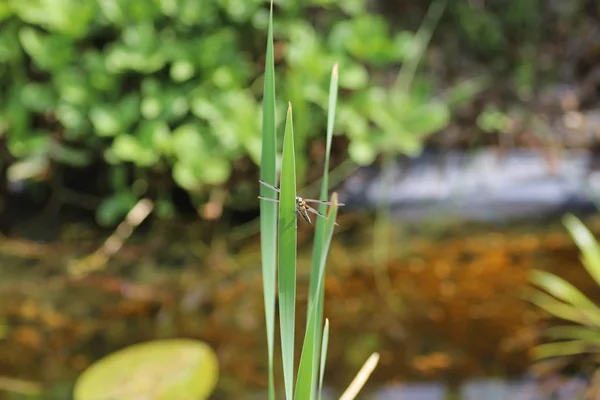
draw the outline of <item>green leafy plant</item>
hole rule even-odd
[[[323,310],[325,265],[334,230],[338,207],[336,193],[331,198],[332,203],[327,213],[323,204],[319,211],[328,216],[326,220],[317,218],[309,294],[309,301],[304,338],[297,376],[294,375],[295,366],[294,357],[295,344],[296,294],[297,220],[296,209],[296,153],[292,115],[292,105],[288,104],[283,144],[279,202],[261,201],[261,243],[264,299],[267,331],[269,378],[269,399],[275,399],[275,387],[273,365],[273,356],[275,321],[275,281],[278,280],[279,318],[285,397],[289,399],[313,399],[321,396],[329,329],[327,322],[323,325]],[[275,116],[275,81],[272,34],[272,9],[270,10],[264,84],[261,171],[261,179],[273,186],[277,186]],[[329,96],[329,113],[327,133],[327,150],[324,174],[321,189],[321,199],[326,201],[328,190],[328,169],[337,97],[338,74],[337,65],[333,67]],[[273,198],[276,194],[269,188],[261,186],[261,196]]]
[[[208,200],[212,188],[227,184],[242,157],[260,163],[261,141],[258,85],[261,65],[252,55],[267,28],[268,14],[264,0],[250,0],[242,3],[180,0],[151,2],[142,7],[135,0],[114,0],[110,2],[58,0],[31,2],[9,2],[0,6],[0,83],[6,93],[0,104],[0,137],[4,138],[11,157],[3,167],[17,170],[8,174],[16,179],[50,180],[61,183],[61,167],[103,166],[98,172],[102,179],[118,170],[128,170],[126,186],[107,178],[102,194],[104,201],[97,209],[99,223],[110,224],[121,220],[130,202],[150,192],[165,200],[172,183],[186,190],[197,207]],[[334,61],[345,71],[338,84],[346,92],[339,102],[339,124],[335,132],[349,138],[349,159],[355,164],[370,164],[378,153],[390,146],[411,153],[419,151],[421,137],[442,128],[448,122],[443,100],[435,100],[431,90],[414,91],[405,96],[396,96],[396,90],[381,83],[383,74],[398,63],[411,59],[419,39],[409,31],[393,32],[387,19],[368,11],[364,0],[337,3],[325,0],[311,0],[301,5],[277,1],[277,6],[285,15],[274,34],[285,47],[278,60],[286,66],[276,73],[285,99],[294,103],[297,177],[301,185],[310,169],[308,142],[322,134],[328,106],[328,93],[320,83],[327,80]],[[247,203],[247,192],[231,190],[231,206]],[[319,18],[309,25],[305,14],[316,9],[328,18]],[[170,216],[169,207],[159,207],[160,216]],[[284,110],[285,101],[276,105]],[[131,185],[142,180],[144,185]]]
[[[565,357],[583,354],[589,354],[597,356],[600,352],[600,308],[577,288],[563,278],[549,272],[536,270],[532,272],[531,282],[540,288],[528,292],[526,296],[528,300],[555,317],[570,322],[568,323],[547,328],[546,335],[552,342],[542,344],[536,347],[533,352],[534,358],[539,359],[554,357]],[[600,245],[584,224],[574,216],[570,215],[564,218],[565,225],[581,252],[581,260],[584,267],[596,284],[600,285]]]

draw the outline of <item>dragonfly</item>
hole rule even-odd
[[[312,224],[311,217],[310,219],[309,213],[312,213],[325,219],[328,218],[317,210],[308,205],[307,203],[312,203],[328,205],[333,204],[329,201],[325,201],[313,199],[306,199],[296,195],[296,208],[295,213],[303,218],[307,223]],[[266,182],[259,180],[260,184],[261,184],[273,190],[278,193],[280,193],[280,189]],[[272,198],[268,197],[258,196],[259,199],[276,202],[279,202],[279,199]],[[338,206],[344,206],[344,203],[337,203]],[[339,226],[336,222],[335,226]]]

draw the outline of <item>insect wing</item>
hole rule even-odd
[[[276,199],[268,197],[258,196],[259,199],[264,200],[270,201],[278,203],[279,201],[279,199]]]
[[[321,217],[325,219],[327,219],[327,216],[324,215],[317,210],[309,206],[306,206],[306,209],[312,213]],[[337,226],[339,226],[339,223],[338,225],[336,221],[335,224]]]
[[[266,187],[271,189],[278,193],[280,192],[280,189],[264,181],[260,180],[259,179],[259,183],[265,186]]]
[[[332,203],[329,201],[325,201],[313,199],[302,199],[306,202],[321,204],[327,205],[331,205]],[[337,203],[338,206],[343,206],[346,204],[342,203]]]

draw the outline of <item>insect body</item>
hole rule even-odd
[[[302,217],[307,223],[311,224],[312,222],[309,215],[309,212],[326,219],[328,218],[317,210],[308,205],[307,203],[314,203],[327,205],[331,205],[331,202],[327,201],[318,200],[312,199],[305,199],[299,196],[296,196],[296,214]],[[280,193],[280,189],[269,184],[269,183],[259,180],[261,184],[279,193]],[[279,202],[279,199],[270,198],[268,197],[258,196],[259,199],[271,201],[275,202]],[[344,206],[346,204],[340,203],[336,203],[340,206]],[[336,222],[335,224],[339,226]]]

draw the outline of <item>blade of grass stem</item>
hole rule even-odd
[[[324,242],[325,228],[326,221],[319,219],[316,224],[313,247],[311,276],[310,279],[308,303],[309,301],[309,310],[312,304],[316,304],[316,324],[311,327],[314,331],[316,345],[314,347],[312,374],[313,392],[316,388],[316,379],[318,372],[318,364],[321,340],[320,335],[322,328],[322,320],[324,297],[324,287],[317,291],[322,256],[322,247]],[[329,186],[329,172],[330,156],[335,119],[338,89],[338,64],[336,63],[332,68],[329,92],[328,114],[326,144],[325,161],[323,175],[321,185],[320,200],[327,201]],[[328,208],[324,205],[320,205],[319,210],[322,214],[326,215]]]
[[[321,350],[320,361],[319,376],[318,393],[317,391],[318,396],[318,400],[322,400],[322,395],[324,375],[328,345],[329,333],[329,320],[326,318],[323,332]]]
[[[307,400],[313,398],[313,394],[316,388],[316,379],[317,375],[314,372],[318,365],[320,351],[320,347],[317,339],[320,338],[320,324],[318,318],[322,314],[322,310],[319,310],[319,301],[313,301],[309,306],[305,335],[298,374],[295,399],[300,400]],[[317,284],[315,288],[315,295],[317,296],[323,292],[325,269],[326,261],[334,230],[338,207],[337,195],[335,192],[331,198],[331,204],[327,218],[324,224],[324,234],[318,268],[311,273],[317,274]]]
[[[260,224],[263,291],[265,314],[268,356],[268,386],[269,400],[275,400],[274,373],[274,342],[275,320],[275,298],[277,239],[277,207],[276,203],[265,201],[260,201]],[[273,3],[271,2],[269,18],[264,80],[264,91],[262,109],[262,146],[260,176],[261,180],[276,186],[276,149],[275,110],[275,90],[273,44]],[[269,197],[273,195],[269,189],[260,184],[261,196]]]
[[[279,280],[279,306],[281,343],[285,391],[287,400],[293,400],[294,366],[294,340],[295,318],[296,288],[297,224],[296,211],[296,178],[292,112],[291,103],[287,112],[283,146],[282,163],[282,169],[280,183],[279,212],[279,222],[278,226],[279,250],[278,274]]]

